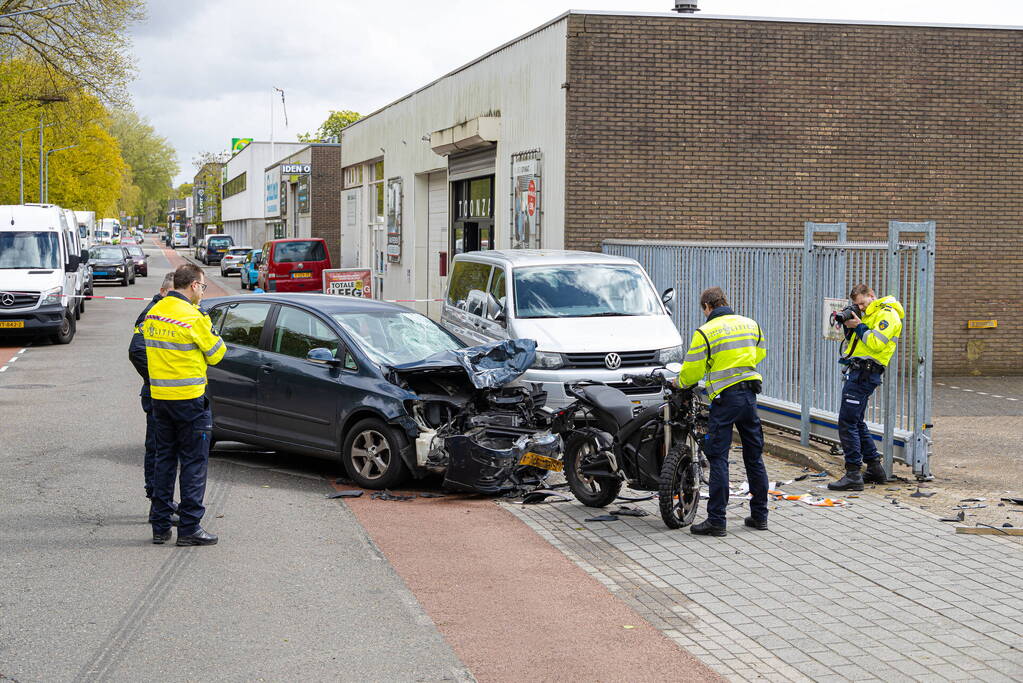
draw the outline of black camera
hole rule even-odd
[[[852,303],[839,311],[833,312],[830,319],[831,325],[836,328],[842,328],[846,322],[856,317],[859,318],[860,309]]]

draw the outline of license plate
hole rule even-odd
[[[216,253],[225,253],[226,251],[226,249],[215,249]]]
[[[10,321],[0,321],[0,328],[24,328],[25,324],[24,320],[14,320]]]
[[[526,452],[519,461],[519,465],[524,465],[536,467],[550,471],[559,472],[563,471],[563,462],[557,459],[530,452]]]
[[[109,274],[105,271],[96,271],[95,270],[94,275],[101,276],[105,276]]]
[[[309,272],[294,272],[290,274],[292,278],[311,278],[313,273]]]

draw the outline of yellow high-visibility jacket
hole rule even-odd
[[[743,381],[762,380],[762,376],[754,369],[766,356],[766,341],[758,323],[752,319],[734,314],[729,311],[724,314],[712,317],[694,333],[677,382],[682,387],[692,386],[705,378],[708,395],[712,400],[726,388]]]
[[[884,366],[888,365],[896,349],[896,340],[901,334],[905,312],[903,307],[892,295],[875,300],[869,304],[861,319],[861,324],[855,328],[853,334],[843,345],[843,356],[850,358],[869,358]]]
[[[212,332],[210,318],[178,293],[172,292],[149,309],[141,326],[145,342],[152,399],[162,400],[185,400],[201,397],[205,393],[207,365],[216,365],[224,356],[226,348],[222,339]]]

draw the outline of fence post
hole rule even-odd
[[[907,464],[911,465],[916,476],[920,479],[927,479],[931,477],[929,462],[931,438],[931,423],[933,397],[932,376],[933,341],[934,263],[936,237],[936,225],[935,221],[917,222],[889,221],[889,278],[892,270],[892,249],[894,244],[896,265],[898,260],[898,240],[902,232],[921,233],[925,236],[925,242],[917,246],[917,268],[915,284],[916,300],[913,304],[916,309],[913,313],[915,324],[915,347],[911,356],[916,377],[914,408],[912,418],[912,445],[908,450]],[[887,404],[893,391],[890,387],[886,393],[885,426],[885,467],[890,476],[892,460],[889,436],[893,428],[889,428],[889,420],[894,421],[895,405],[889,410]],[[888,371],[898,372],[897,367]],[[888,384],[895,384],[890,379]]]
[[[814,238],[817,233],[835,233],[839,243],[847,241],[847,223],[818,223],[807,221],[804,225],[804,242],[802,264],[802,301],[799,370],[801,420],[800,425],[800,441],[803,446],[809,445],[811,426],[811,412],[814,402],[813,392],[815,359],[814,350],[816,346],[814,337],[818,329],[817,315],[824,309],[817,304],[819,294],[816,279],[816,257],[814,249]]]

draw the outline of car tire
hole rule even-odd
[[[564,454],[564,473],[573,494],[584,506],[598,508],[602,508],[613,502],[618,495],[622,486],[622,480],[618,478],[604,477],[589,477],[582,474],[580,467],[580,459],[593,451],[592,438],[585,434],[575,433],[566,442]]]
[[[134,285],[136,281],[136,275],[134,271],[133,272],[131,276],[130,283],[130,284]]]
[[[128,286],[129,284],[129,277],[127,273],[125,273],[123,277],[121,282],[121,286]]]
[[[76,334],[76,320],[73,312],[66,312],[60,331],[50,337],[53,344],[70,344]]]
[[[247,286],[246,282],[244,278],[240,278],[240,287],[242,290],[246,290]]]
[[[391,427],[379,419],[369,418],[360,421],[350,428],[346,435],[342,450],[342,458],[344,466],[352,479],[363,488],[384,489],[392,487],[399,483],[406,477],[406,467],[401,456],[401,449],[404,444],[400,435]]]

